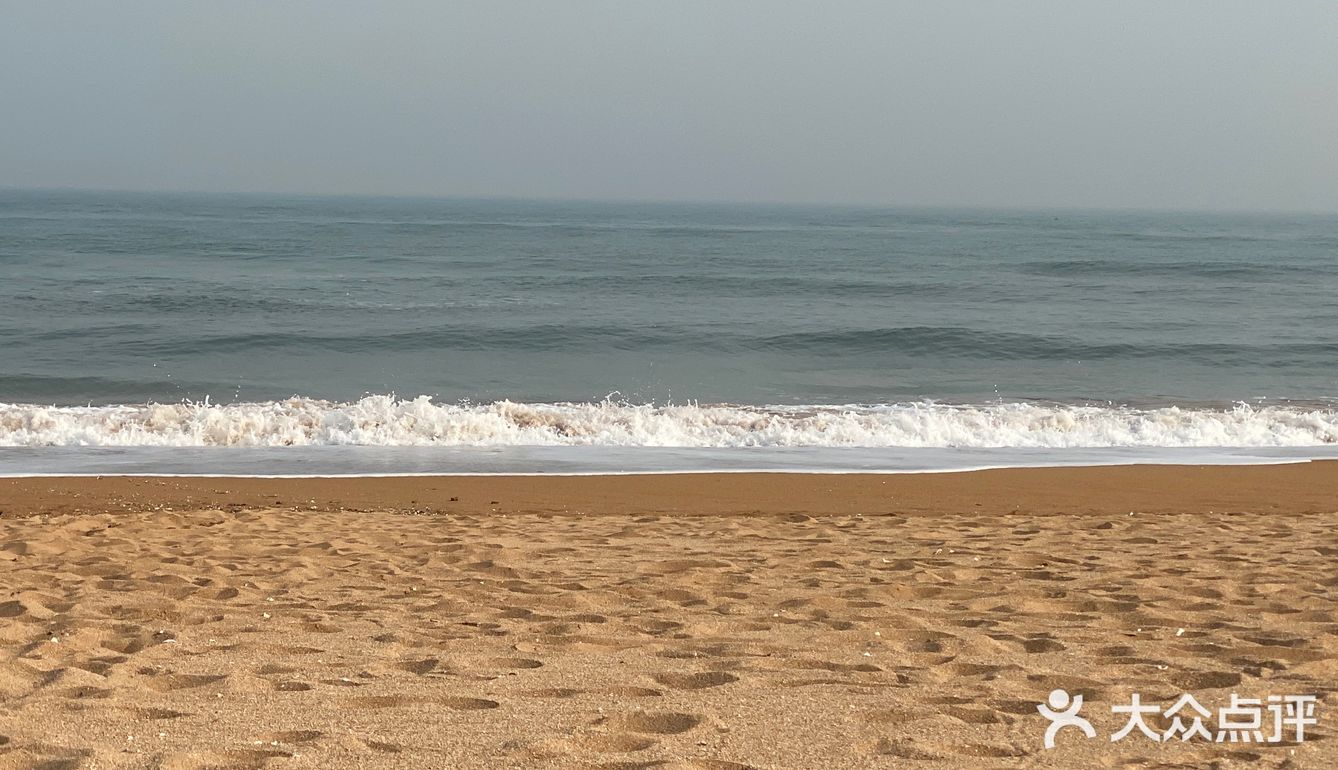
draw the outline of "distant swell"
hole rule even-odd
[[[425,328],[375,334],[338,335],[313,331],[200,334],[181,339],[152,340],[142,336],[117,340],[124,327],[80,333],[82,340],[98,341],[101,352],[130,357],[176,357],[206,350],[215,355],[239,353],[340,353],[478,351],[544,352],[637,351],[709,351],[730,354],[761,352],[822,358],[875,357],[880,360],[914,356],[975,361],[1026,360],[1040,361],[1157,360],[1213,366],[1284,366],[1306,361],[1323,363],[1338,355],[1338,343],[1325,341],[1253,345],[1241,343],[1099,343],[1061,335],[1043,335],[940,326],[847,329],[777,334],[745,334],[686,324],[678,328],[633,328],[622,325],[573,325],[541,324],[510,328]],[[59,343],[69,332],[42,332],[31,339]],[[10,377],[0,377],[0,385],[7,385]]]
[[[487,404],[439,404],[426,397],[370,396],[348,404],[301,398],[276,402],[228,404],[189,403],[88,407],[54,407],[0,403],[0,446],[224,446],[241,447],[357,445],[384,446],[620,446],[689,447],[965,447],[1071,448],[1090,447],[1257,447],[1314,446],[1338,443],[1338,410],[1239,406],[1231,409],[1137,408],[1009,403],[958,406],[926,403],[864,406],[752,407],[724,405],[632,405],[612,402],[533,404],[504,401]]]

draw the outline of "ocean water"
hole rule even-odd
[[[396,456],[448,470],[489,465],[473,447],[532,457],[535,470],[553,467],[553,455],[520,452],[525,447],[566,448],[562,457],[633,457],[633,450],[739,450],[755,466],[792,463],[778,449],[859,449],[859,467],[915,465],[907,453],[989,450],[991,464],[1061,462],[1085,449],[1112,449],[1127,462],[1188,448],[1221,460],[1240,448],[1324,449],[1338,440],[1338,216],[852,208],[153,194],[0,190],[0,448],[0,465],[58,468],[112,447],[282,448],[273,462],[303,464],[315,447],[365,447],[339,453],[341,469],[365,461],[394,469]],[[681,452],[642,453],[637,461],[672,469]]]

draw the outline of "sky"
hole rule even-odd
[[[956,2],[764,0],[455,1],[89,0],[0,0],[0,186],[638,200],[720,200],[824,203],[1338,211],[1338,6],[1333,0]]]

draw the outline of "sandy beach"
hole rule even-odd
[[[687,475],[602,477],[444,477],[355,479],[45,478],[0,481],[0,768],[292,768],[419,767],[758,768],[1193,766],[1331,767],[1338,763],[1332,712],[1338,687],[1338,464],[1309,463],[1285,466],[1046,469],[915,475]],[[1155,742],[1137,733],[1112,742],[1132,693],[1164,707],[1186,692],[1213,710],[1240,697],[1315,695],[1317,720],[1301,743]],[[1049,751],[1041,744],[1048,723],[1035,708],[1056,687],[1083,696],[1096,738],[1065,728]],[[1171,723],[1157,714],[1147,720],[1159,732]]]
[[[1338,768],[1338,323],[1338,18],[1331,3],[539,3],[130,3],[9,2],[0,31],[0,429],[0,770],[868,770],[886,768]]]

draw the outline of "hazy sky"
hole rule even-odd
[[[1205,208],[1274,208],[1338,211],[1338,1],[1157,2],[739,1],[406,2],[183,0],[0,0],[0,185],[489,196]]]

